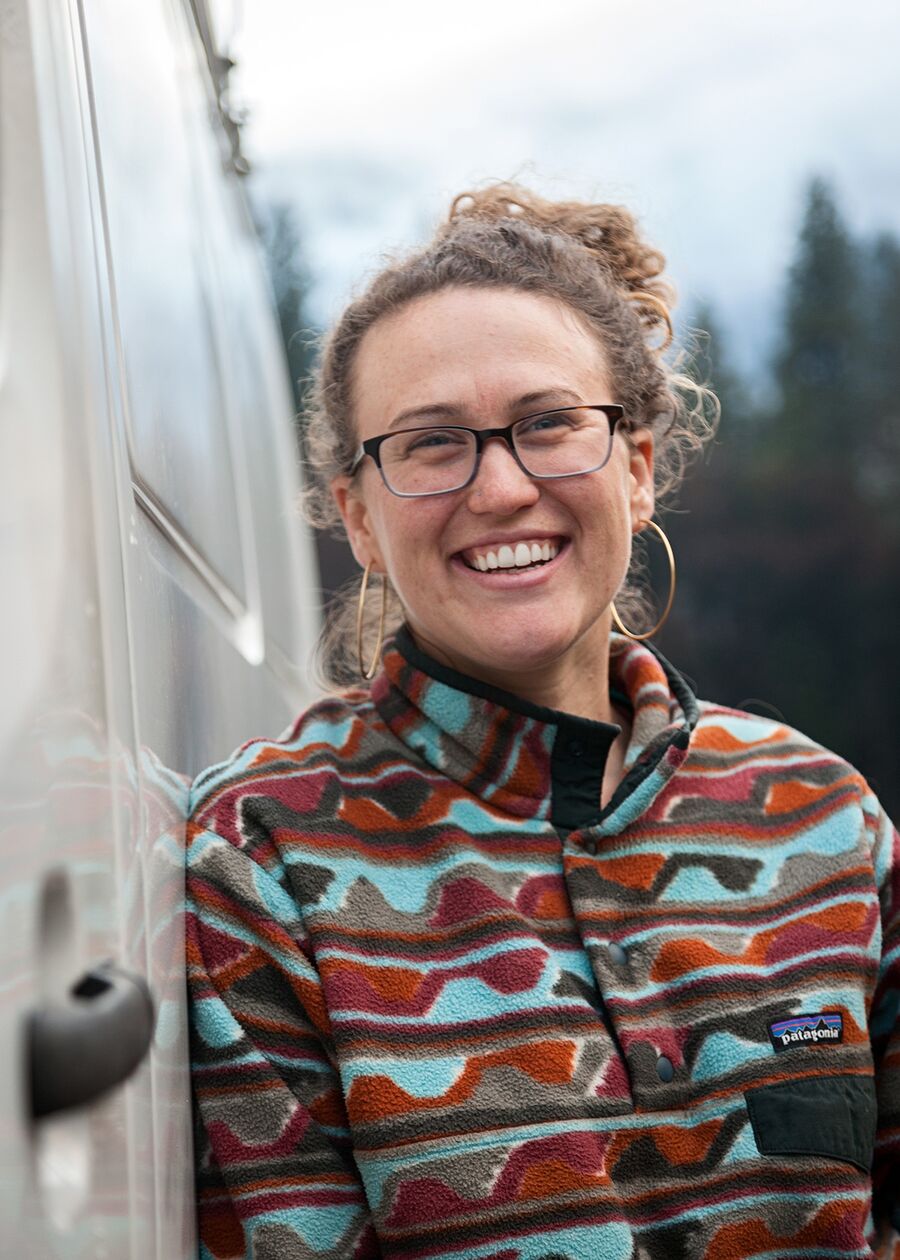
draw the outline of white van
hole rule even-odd
[[[0,1257],[178,1260],[196,1253],[181,912],[186,779],[252,735],[280,731],[313,695],[306,667],[318,628],[318,580],[311,545],[297,518],[298,467],[290,429],[291,405],[269,292],[239,175],[243,163],[224,97],[227,63],[217,52],[215,24],[204,0],[2,0],[0,20]]]

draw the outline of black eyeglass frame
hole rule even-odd
[[[521,417],[505,426],[479,429],[460,425],[433,425],[394,430],[368,439],[361,443],[347,472],[348,476],[354,476],[366,455],[370,456],[378,469],[385,487],[395,496],[408,498],[425,497],[455,493],[471,484],[479,471],[482,452],[487,440],[498,438],[506,442],[517,464],[527,476],[539,479],[558,479],[584,475],[601,469],[608,463],[612,450],[612,441],[617,423],[623,419],[625,410],[621,404],[601,404],[593,405],[575,404],[565,407],[546,409]],[[610,447],[605,459],[594,467],[569,473],[540,474],[531,472],[524,464],[514,444],[513,431],[528,420],[574,410],[591,410],[603,412],[608,420],[610,431]],[[476,445],[472,471],[468,478],[458,486],[443,490],[416,492],[397,491],[389,484],[381,463],[380,449],[383,442],[402,433],[427,432],[431,430],[449,430],[469,433],[474,436]]]

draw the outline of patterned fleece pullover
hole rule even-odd
[[[612,639],[612,699],[632,717],[624,781],[605,805],[599,794],[606,754],[619,728],[531,705],[439,666],[399,632],[372,687],[317,702],[281,739],[252,741],[195,781],[188,837],[188,932],[202,1257],[272,1260],[431,1260],[712,1260],[900,1257],[900,852],[896,835],[863,780],[847,763],[780,723],[696,700],[682,677],[650,648]]]

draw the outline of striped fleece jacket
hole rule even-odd
[[[679,673],[647,646],[613,639],[611,695],[633,720],[624,781],[604,807],[599,794],[606,754],[619,728],[537,707],[454,673],[424,656],[401,630],[371,688],[318,701],[281,739],[252,741],[195,781],[188,835],[188,936],[202,1256],[281,1260],[388,1257],[392,1260],[645,1260],[900,1256],[900,1033],[900,858],[897,837],[863,780],[849,765],[783,724],[696,700]]]

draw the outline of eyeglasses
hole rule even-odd
[[[507,443],[517,464],[530,477],[545,479],[577,476],[600,470],[609,460],[615,427],[625,413],[618,403],[560,408],[529,415],[501,428],[476,429],[464,426],[432,426],[398,430],[362,441],[347,472],[352,476],[367,455],[373,459],[388,490],[399,497],[419,497],[450,493],[468,486],[476,477],[486,441],[496,437]]]

